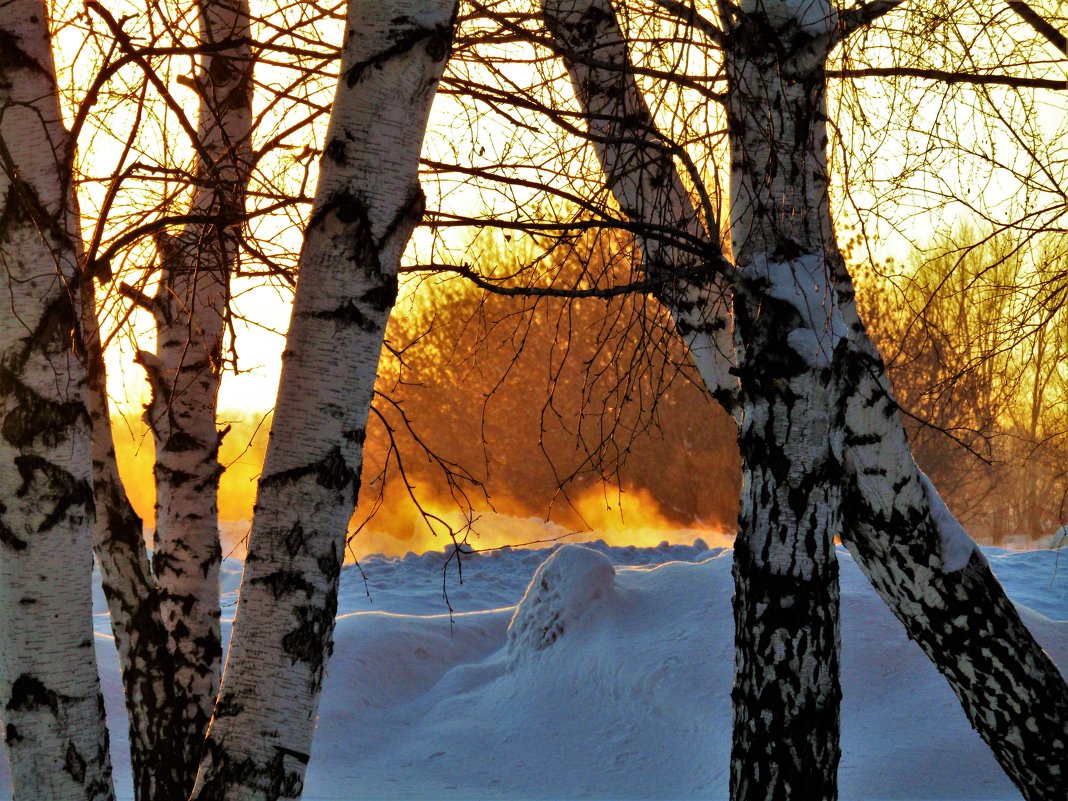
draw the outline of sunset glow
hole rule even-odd
[[[576,375],[583,359],[575,358],[560,371],[558,344],[574,330],[595,340],[611,329],[609,350],[648,346],[645,333],[603,326],[613,311],[581,312],[582,324],[565,330],[556,306],[528,303],[526,311],[550,308],[535,333],[495,328],[524,305],[488,302],[495,314],[457,319],[451,309],[483,302],[470,284],[405,275],[389,346],[418,350],[422,373],[405,366],[387,351],[378,390],[408,407],[427,410],[416,427],[486,486],[477,503],[456,502],[434,471],[416,471],[415,494],[427,512],[447,522],[434,537],[391,466],[381,507],[354,542],[354,554],[439,547],[450,526],[488,547],[524,538],[513,518],[549,519],[567,531],[600,531],[616,542],[651,542],[674,526],[712,532],[733,530],[736,460],[725,420],[710,435],[718,449],[698,460],[694,429],[711,419],[689,388],[657,407],[655,418],[666,433],[637,434],[641,458],[632,457],[618,473],[589,465],[559,492],[552,473],[571,474],[576,439],[600,403],[610,407],[608,383],[570,396],[562,411],[548,400],[560,374]],[[560,224],[577,218],[573,196],[597,197],[611,215],[619,212],[604,191],[593,151],[573,134],[524,105],[501,112],[506,97],[549,103],[568,115],[577,110],[564,69],[541,47],[493,34],[494,25],[475,15],[464,17],[454,61],[435,103],[423,150],[428,219],[409,244],[405,265],[455,265],[533,283],[557,280],[568,272],[538,254],[544,240],[484,226],[494,219]],[[1041,92],[1029,107],[1001,87],[953,90],[948,103],[923,80],[866,78],[832,83],[836,214],[844,236],[863,230],[864,245],[849,252],[864,275],[905,282],[919,259],[948,228],[1042,204],[1042,185],[1014,128],[1023,128],[1054,144],[1067,116],[1063,93]],[[276,391],[292,294],[292,278],[281,273],[294,266],[316,176],[341,27],[331,12],[253,3],[255,37],[284,44],[296,30],[319,74],[309,80],[280,54],[266,50],[257,68],[255,145],[263,148],[249,193],[248,253],[233,286],[232,319],[227,338],[218,427],[232,426],[222,445],[221,519],[240,527],[249,519]],[[133,66],[118,71],[87,118],[79,143],[81,208],[97,255],[127,228],[151,218],[135,209],[146,204],[164,213],[183,204],[187,184],[144,167],[118,183],[115,175],[136,165],[189,164],[193,152],[167,106]],[[694,34],[690,41],[671,35],[671,25],[642,12],[628,22],[635,34],[634,53],[658,123],[677,138],[712,197],[715,218],[723,219],[726,160],[723,111],[703,93],[723,90],[719,51]],[[120,462],[135,505],[149,524],[152,517],[152,442],[138,418],[149,394],[136,351],[153,345],[153,322],[126,298],[114,292],[101,301],[109,380]],[[104,57],[86,37],[87,19],[74,4],[56,40],[69,115]],[[499,359],[492,371],[477,363],[488,351],[470,347],[470,337],[485,337],[494,351],[521,343],[546,360],[547,370],[519,369],[533,385],[505,379],[490,400],[488,394],[511,368]],[[115,282],[153,291],[155,250],[148,236],[114,254]],[[359,525],[383,487],[378,475],[388,446],[379,421],[372,419],[363,502],[353,525]],[[195,68],[192,55],[174,55],[153,61],[179,107],[196,102],[185,78]],[[879,30],[832,58],[832,65],[880,66]],[[620,280],[630,268],[625,244],[609,242],[615,249],[584,285]],[[992,57],[1008,40],[985,20],[976,24],[972,59]],[[711,469],[722,487],[694,498],[680,463],[700,473]],[[194,20],[170,18],[163,43],[192,41]],[[644,414],[669,387],[652,382],[628,401]],[[914,58],[953,63],[960,46],[947,40]],[[1000,122],[978,117],[984,97],[1003,111]],[[668,85],[652,76],[670,68],[691,81]],[[286,193],[300,202],[261,214]],[[277,101],[279,90],[303,99],[295,108]],[[487,87],[481,102],[464,93],[474,85]],[[456,340],[428,334],[444,324]],[[423,393],[432,389],[448,400],[429,403]],[[109,203],[111,214],[98,232],[96,220]],[[1060,69],[1039,59],[1034,74]],[[908,120],[898,119],[904,98],[912,108]],[[710,1],[697,6],[710,18],[716,14]]]

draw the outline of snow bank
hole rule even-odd
[[[464,557],[464,584],[458,584],[453,562],[444,578],[455,613],[450,616],[442,598],[443,553],[363,559],[366,583],[353,566],[343,570],[334,655],[329,666],[304,796],[307,801],[372,799],[727,798],[733,647],[731,551],[703,546],[615,547],[592,543],[537,551],[509,549]],[[839,548],[842,595],[842,759],[838,778],[843,799],[1006,800],[1020,797],[967,722],[951,690],[873,591],[847,553]],[[1063,671],[1068,665],[1068,566],[1058,551],[1012,552],[983,550],[1036,637]],[[132,798],[119,673],[102,600],[98,595],[97,642],[121,800]],[[225,626],[233,615],[241,563],[227,559],[223,568]],[[0,797],[6,797],[7,768],[0,765]]]

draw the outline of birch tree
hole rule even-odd
[[[223,365],[223,335],[229,300],[229,279],[238,261],[237,226],[242,218],[251,157],[252,77],[249,13],[246,0],[202,0],[197,5],[201,43],[206,47],[199,73],[191,82],[199,98],[194,189],[189,210],[190,217],[207,221],[190,224],[175,235],[157,235],[161,277],[153,298],[137,298],[155,317],[156,353],[141,351],[136,355],[148,374],[152,397],[144,415],[156,443],[155,480],[157,497],[152,568],[160,589],[160,613],[168,635],[168,652],[173,662],[176,703],[180,706],[178,757],[189,773],[183,789],[188,792],[218,689],[221,667],[219,588],[220,548],[217,505],[218,482],[222,469],[217,457],[221,437],[216,428],[216,406]]]
[[[219,625],[219,541],[216,494],[221,467],[217,461],[216,401],[221,374],[223,322],[227,311],[229,275],[235,269],[237,254],[235,224],[241,219],[250,158],[251,66],[248,5],[208,2],[198,4],[199,41],[205,52],[198,77],[190,81],[200,97],[197,131],[186,121],[196,153],[194,189],[187,218],[194,221],[178,234],[157,233],[162,277],[152,298],[124,283],[121,290],[153,315],[157,330],[157,353],[139,352],[137,358],[147,371],[153,396],[144,416],[156,440],[156,524],[152,567],[148,563],[140,522],[126,496],[115,461],[102,346],[92,285],[87,285],[83,313],[89,374],[89,405],[93,420],[94,486],[98,511],[96,549],[123,672],[135,792],[139,801],[187,797],[193,786],[201,747],[218,688],[221,652]],[[137,55],[124,29],[104,7],[91,2],[90,9],[106,22],[120,50],[145,70],[147,81],[160,80]]]
[[[90,590],[93,501],[90,479],[89,418],[85,403],[85,376],[79,331],[79,229],[69,177],[73,143],[62,125],[46,10],[42,1],[18,0],[0,5],[0,293],[0,501],[0,625],[5,636],[0,652],[0,704],[16,799],[113,799],[107,731],[95,662]]]
[[[263,483],[228,678],[207,746],[197,797],[299,797],[330,640],[346,527],[355,504],[364,429],[386,320],[396,294],[398,261],[425,203],[416,177],[418,155],[433,95],[450,48],[455,2],[351,5],[343,66],[318,195],[309,229],[281,399]],[[218,538],[213,517],[218,469],[214,413],[228,265],[232,263],[248,147],[249,73],[247,6],[206,3],[200,9],[207,58],[195,85],[202,102],[197,148],[199,181],[189,217],[199,222],[179,235],[158,240],[165,277],[156,297],[134,297],[155,313],[160,335],[157,354],[141,353],[156,395],[148,412],[159,438],[161,484],[176,491],[161,494],[161,533],[153,572],[148,566],[137,520],[121,488],[109,440],[97,438],[95,488],[107,515],[98,537],[125,675],[139,798],[184,798],[213,698],[218,655]],[[42,551],[26,541],[28,527],[69,529],[70,546],[51,545],[50,565],[86,564],[62,595],[49,586],[48,615],[58,602],[83,632],[58,631],[48,648],[30,647],[64,673],[55,690],[45,666],[22,664],[4,649],[4,670],[24,668],[5,716],[16,783],[29,788],[25,797],[111,797],[106,735],[93,664],[88,588],[92,494],[89,483],[89,418],[80,400],[85,376],[75,348],[78,313],[87,321],[94,419],[106,431],[107,409],[100,341],[91,292],[78,308],[78,239],[68,205],[70,156],[55,97],[47,16],[31,3],[15,3],[0,19],[5,40],[5,92],[27,73],[46,88],[30,83],[27,96],[52,103],[43,115],[18,94],[4,99],[5,126],[46,149],[32,156],[3,148],[8,199],[4,230],[18,259],[5,272],[5,291],[21,306],[45,313],[22,336],[5,334],[4,435],[14,438],[22,482],[5,494],[4,546],[36,556]],[[102,6],[91,4],[130,61],[143,61],[118,23]],[[12,603],[36,601],[36,592],[14,582],[3,586]],[[43,406],[39,384],[61,384],[64,398]],[[34,616],[21,614],[27,642],[45,628]],[[21,275],[33,261],[58,263],[28,282]],[[34,113],[47,121],[46,136],[25,136]],[[46,250],[27,243],[34,228],[45,234]],[[74,453],[72,465],[53,459],[55,450]],[[71,776],[89,786],[68,792]],[[279,616],[290,619],[288,630],[278,631]],[[39,166],[41,185],[26,179]]]
[[[821,265],[824,235],[816,209],[819,194],[781,182],[769,193],[775,202],[797,206],[798,213],[786,214],[774,204],[759,204],[757,215],[741,196],[759,190],[759,178],[779,143],[765,141],[751,156],[752,173],[740,171],[732,188],[732,222],[739,231],[734,256],[747,267],[736,273],[734,303],[739,385],[730,405],[739,422],[743,485],[735,558],[736,678],[734,695],[735,727],[732,786],[738,797],[748,797],[760,787],[772,798],[803,788],[833,787],[838,758],[838,586],[833,551],[839,495],[831,445],[842,438],[835,416],[835,320],[819,317],[824,298],[804,296],[802,286],[827,294],[832,286]],[[608,3],[564,2],[543,4],[546,21],[566,55],[576,92],[588,114],[604,171],[624,213],[656,226],[658,214],[677,222],[686,216],[666,210],[665,196],[682,208],[686,195],[668,150],[658,146],[655,125],[627,67],[627,48]],[[702,365],[723,398],[728,353],[705,333],[700,344],[692,338],[696,331],[728,330],[726,309],[708,308],[717,324],[687,325],[678,309],[706,309],[665,294],[664,300],[699,353],[719,365]],[[783,136],[798,152],[790,157],[803,164],[811,147],[804,132],[788,128]],[[732,93],[733,122],[745,131],[748,117],[744,98]],[[723,282],[722,261],[700,266],[709,286]],[[654,249],[645,247],[645,269],[653,275],[667,267]],[[798,719],[808,724],[803,737],[790,737]],[[736,81],[757,76],[740,69]],[[799,345],[806,350],[801,360],[791,349]],[[742,135],[759,139],[760,129]],[[797,222],[783,231],[782,220]]]
[[[722,8],[723,29],[708,22],[703,29],[723,48],[728,80],[727,114],[731,148],[731,228],[737,357],[739,438],[746,470],[736,561],[737,668],[731,786],[734,798],[785,798],[802,791],[814,797],[834,797],[837,756],[837,590],[831,538],[837,528],[866,575],[949,681],[970,719],[1027,798],[1063,797],[1068,691],[1056,668],[1032,639],[979,553],[912,460],[881,363],[856,313],[852,285],[835,239],[827,191],[825,62],[834,43],[899,4],[872,4],[840,16],[827,4],[760,3]],[[625,214],[642,214],[643,206],[621,193],[620,164],[632,175],[627,185],[646,189],[645,209],[663,202],[648,187],[663,185],[663,172],[642,156],[662,141],[642,103],[612,7],[603,0],[544,2],[546,23],[566,61],[609,184]],[[717,388],[729,368],[723,363],[704,380]],[[660,3],[694,22],[694,12],[680,3]]]
[[[449,52],[456,7],[454,0],[400,0],[384,3],[350,2],[339,78],[316,195],[301,254],[299,278],[273,426],[261,478],[230,652],[193,799],[297,799],[301,792],[332,635],[347,524],[357,501],[363,442],[386,322],[397,293],[397,272],[402,251],[423,213],[424,197],[417,178],[418,158],[434,93]]]

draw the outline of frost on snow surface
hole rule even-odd
[[[447,578],[452,617],[442,598],[443,553],[362,559],[367,585],[354,566],[343,570],[337,626],[304,793],[305,801],[416,799],[728,799],[733,643],[731,551],[706,546],[610,547],[597,541],[579,549],[505,550],[463,556],[463,584],[458,584],[452,561]],[[842,801],[861,799],[1008,801],[1021,798],[968,724],[951,690],[864,579],[846,551],[839,549],[842,608],[842,756],[839,779]],[[1068,664],[1068,564],[1057,551],[1008,552],[982,549],[1029,627],[1063,672]],[[99,578],[94,591],[96,637],[120,800],[132,799],[121,683]],[[228,558],[222,573],[225,636],[235,609],[242,564]],[[0,799],[9,798],[5,762],[0,765]]]
[[[828,316],[827,311],[834,289],[828,285],[827,271],[823,258],[816,255],[806,255],[784,262],[770,262],[762,255],[758,254],[742,270],[742,278],[762,287],[765,295],[788,304],[797,312],[801,319],[800,325],[788,334],[788,345],[811,367],[818,368],[830,366],[834,348],[847,333],[845,324],[835,304],[832,315]]]

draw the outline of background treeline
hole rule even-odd
[[[1005,234],[984,234],[969,228],[940,237],[926,254],[904,265],[886,264],[868,272],[861,300],[869,326],[886,360],[899,403],[907,413],[905,422],[917,461],[937,485],[961,523],[975,538],[998,545],[1029,540],[1042,545],[1068,518],[1068,238],[1050,234],[1027,240]]]
[[[470,263],[507,295],[480,288],[449,272],[415,272],[402,282],[402,297],[390,326],[368,436],[361,502],[352,526],[362,528],[352,547],[356,554],[441,548],[453,535],[480,547],[515,544],[546,535],[538,525],[525,530],[516,518],[549,519],[567,531],[598,530],[621,542],[656,542],[683,528],[733,537],[740,471],[732,424],[696,384],[678,339],[656,303],[637,293],[570,299],[537,294],[552,283],[586,290],[626,284],[633,255],[625,233],[594,240],[581,236],[551,243],[481,237]],[[1025,244],[1010,237],[958,230],[905,263],[890,261],[862,270],[860,301],[871,331],[886,358],[917,459],[972,535],[989,544],[1042,543],[1068,518],[1068,241],[1051,236]],[[240,548],[270,425],[270,413],[225,412],[220,511],[229,548]],[[152,522],[151,446],[141,421],[130,413],[116,427],[120,459],[136,508]],[[862,242],[853,241],[850,255],[858,262]]]

